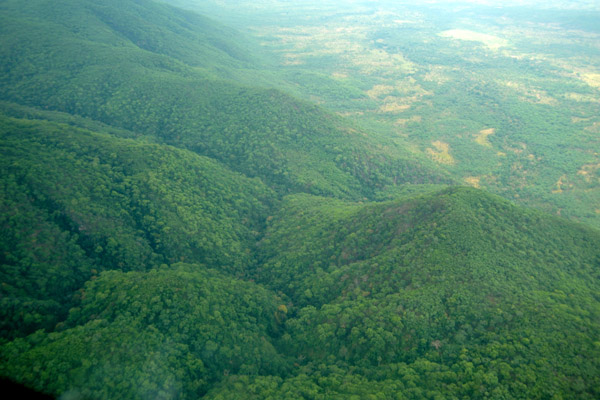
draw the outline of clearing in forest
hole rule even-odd
[[[497,50],[501,47],[505,47],[508,45],[508,41],[493,35],[486,34],[473,31],[469,30],[459,29],[450,29],[452,30],[447,30],[439,34],[440,36],[459,40],[470,41],[474,41],[482,43],[489,48],[493,50]]]
[[[495,128],[487,128],[489,129],[484,129],[479,132],[479,134],[477,134],[475,138],[475,142],[483,146],[492,148],[492,144],[489,141],[488,137],[494,134],[495,132]]]
[[[435,148],[427,148],[426,152],[434,161],[440,163],[440,164],[453,165],[455,164],[455,159],[449,154],[450,148],[449,144],[438,140],[439,141],[433,141],[432,144]]]
[[[471,186],[476,188],[480,188],[480,182],[481,178],[479,177],[474,176],[464,177],[464,181]]]

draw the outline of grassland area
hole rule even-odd
[[[450,172],[458,181],[488,190],[520,203],[600,227],[600,31],[597,23],[599,11],[536,9],[434,4],[415,6],[384,2],[373,3],[347,2],[343,8],[332,2],[303,2],[302,7],[272,0],[238,4],[236,25],[242,25],[257,38],[267,53],[277,55],[271,78],[297,96],[310,100],[360,124],[370,133],[372,140],[393,140]],[[198,4],[190,0],[178,2],[197,9]],[[221,11],[233,2],[220,2]],[[246,19],[238,17],[246,11]]]

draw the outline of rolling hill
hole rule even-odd
[[[379,203],[357,204],[299,195],[285,199],[279,214],[272,221],[261,244],[260,283],[287,293],[294,308],[294,318],[288,320],[285,346],[306,357],[308,369],[333,362],[369,374],[377,367],[401,364],[420,376],[420,387],[431,390],[430,396],[467,397],[548,398],[558,393],[576,393],[575,384],[590,382],[580,395],[595,393],[598,383],[593,375],[573,377],[570,364],[574,359],[588,371],[597,371],[598,348],[593,339],[598,336],[598,232],[536,211],[521,209],[497,197],[471,188],[451,187]],[[479,378],[464,369],[466,359],[478,366]],[[389,369],[387,374],[377,376],[393,380],[398,378]],[[416,396],[416,392],[404,387],[406,397]],[[431,363],[428,370],[419,371],[422,362]],[[498,380],[486,381],[485,374],[497,376]]]
[[[566,398],[594,399],[600,397],[600,230],[518,205],[482,190],[459,186],[451,175],[398,138],[386,138],[313,104],[266,84],[265,59],[242,34],[194,13],[149,0],[13,1],[0,2],[0,278],[0,377],[59,398],[239,399]]]
[[[182,11],[150,1],[128,2],[117,23],[107,24],[106,17],[96,9],[109,9],[117,3],[104,1],[100,2],[81,2],[63,1],[52,4],[53,13],[47,12],[47,2],[35,1],[23,9],[18,1],[4,4],[1,38],[4,47],[1,67],[0,96],[3,100],[38,108],[69,113],[98,121],[217,159],[235,170],[251,176],[258,176],[284,190],[307,191],[316,194],[357,197],[368,195],[375,188],[397,183],[452,182],[448,175],[435,169],[426,159],[416,160],[408,150],[394,142],[371,142],[367,135],[336,116],[276,90],[250,87],[243,81],[261,79],[259,74],[247,72],[239,60],[220,49],[244,47],[228,35],[223,35],[217,47],[211,38],[221,32],[189,12],[190,22],[182,21]],[[230,79],[241,74],[246,77],[235,82]],[[82,23],[90,33],[78,32]],[[143,45],[163,41],[169,45]],[[197,68],[198,58],[204,63],[203,68]],[[124,34],[121,24],[130,27]],[[54,18],[54,12],[66,17]]]

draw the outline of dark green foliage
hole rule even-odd
[[[268,374],[285,369],[285,363],[272,346],[270,335],[276,328],[277,298],[271,293],[253,284],[239,281],[219,272],[206,270],[202,265],[178,264],[169,269],[125,273],[118,271],[105,272],[84,286],[80,307],[71,310],[68,319],[59,331],[48,335],[40,331],[24,339],[18,339],[3,347],[0,373],[49,393],[58,394],[70,391],[94,398],[199,398],[211,383],[231,373]]]
[[[600,335],[597,289],[600,237],[597,232],[531,211],[523,211],[498,198],[473,189],[451,188],[384,203],[360,205],[297,195],[286,200],[262,242],[265,261],[259,272],[262,281],[289,294],[294,305],[294,317],[288,319],[282,344],[307,363],[340,363],[357,367],[366,374],[393,378],[394,374],[378,372],[381,366],[402,362],[414,370],[419,363],[436,363],[431,372],[455,371],[447,377],[428,376],[423,380],[430,388],[447,383],[463,382],[454,388],[435,389],[460,396],[476,397],[502,393],[510,397],[546,398],[558,394],[579,393],[582,397],[595,398],[599,382],[595,371],[599,371],[600,347],[592,340]],[[571,360],[586,366],[574,378]],[[466,361],[482,374],[478,379],[472,370],[464,370]],[[464,385],[481,379],[483,387]]]
[[[254,262],[251,249],[273,199],[272,194],[259,180],[246,178],[230,171],[212,160],[173,147],[130,141],[50,122],[2,118],[0,122],[0,169],[2,173],[2,225],[6,233],[2,238],[2,280],[4,337],[31,330],[31,326],[49,328],[71,302],[74,292],[93,275],[103,269],[144,270],[165,263],[180,261],[205,262],[239,275]],[[19,304],[29,311],[24,313]]]
[[[79,236],[61,226],[61,218],[51,210],[37,206],[17,182],[15,175],[3,175],[0,195],[0,225],[3,232],[0,242],[0,279],[2,283],[0,300],[2,317],[1,322],[1,337],[9,338],[41,328],[52,329],[57,322],[64,317],[74,291],[91,276],[96,263],[85,254],[78,242]],[[2,174],[8,172],[2,167]]]

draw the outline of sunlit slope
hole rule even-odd
[[[305,102],[299,101],[276,90],[265,90],[247,86],[247,82],[263,75],[247,70],[253,63],[252,58],[242,50],[244,41],[232,34],[219,34],[225,29],[194,15],[149,1],[119,3],[118,7],[110,1],[56,2],[51,5],[35,0],[22,7],[17,1],[3,4],[0,98],[24,105],[82,116],[151,137],[158,141],[187,149],[212,157],[249,176],[259,176],[282,191],[307,191],[315,194],[354,197],[369,195],[374,188],[405,182],[449,181],[446,174],[439,172],[424,158],[416,159],[400,144],[393,141],[381,142],[370,140],[368,133],[353,128],[339,118]]]
[[[275,194],[257,179],[250,179],[232,171],[211,159],[165,145],[147,144],[40,120],[11,119],[4,116],[0,120],[1,217],[3,232],[0,241],[1,255],[2,335],[9,338],[43,327],[51,330],[74,303],[75,291],[101,271],[111,269],[144,271],[157,266],[178,261],[199,262],[240,275],[254,262],[251,250]]]
[[[293,318],[288,319],[283,343],[308,371],[323,373],[320,363],[354,368],[372,379],[404,380],[395,373],[397,369],[416,375],[416,387],[447,396],[499,396],[534,398],[548,398],[555,394],[593,398],[598,396],[600,348],[595,340],[600,335],[599,290],[600,232],[534,211],[519,208],[497,197],[470,188],[448,188],[440,191],[377,204],[358,204],[301,195],[288,198],[261,243],[264,260],[258,274],[260,281],[289,295],[294,308]],[[416,393],[405,381],[397,387],[410,397]]]

